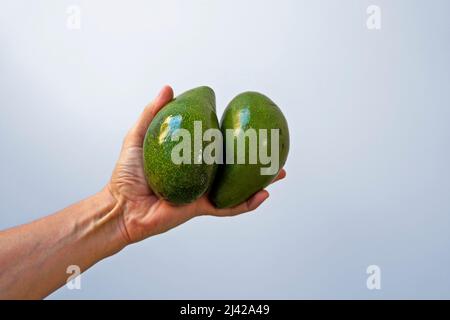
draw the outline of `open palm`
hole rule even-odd
[[[143,141],[148,127],[153,118],[162,107],[173,99],[173,89],[166,85],[161,91],[156,99],[145,108],[135,125],[129,132],[124,140],[120,156],[108,185],[109,190],[123,210],[122,223],[121,227],[126,243],[136,242],[153,235],[167,231],[198,215],[230,216],[254,210],[269,196],[267,191],[261,190],[244,203],[232,208],[218,209],[214,207],[205,195],[201,197],[192,203],[180,206],[174,205],[167,201],[157,197],[148,186],[144,173],[143,164]],[[282,169],[275,181],[284,178],[287,173]]]

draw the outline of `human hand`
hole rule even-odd
[[[150,236],[165,232],[183,223],[196,216],[203,215],[222,216],[232,216],[254,210],[264,201],[268,198],[269,194],[265,189],[258,192],[245,202],[233,208],[218,209],[209,201],[206,195],[204,195],[192,203],[180,206],[158,198],[148,186],[144,173],[143,164],[143,141],[148,127],[156,113],[165,105],[173,99],[173,91],[171,87],[165,86],[154,101],[147,105],[134,126],[125,137],[119,158],[107,188],[120,208],[119,226],[126,244],[130,244],[144,239]],[[282,169],[274,182],[285,177],[287,173]]]

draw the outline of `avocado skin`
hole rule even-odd
[[[191,164],[176,164],[172,162],[171,153],[174,146],[181,142],[182,138],[178,141],[171,141],[171,134],[178,128],[187,129],[191,135],[191,150],[193,154],[194,121],[202,121],[202,131],[212,128],[220,129],[215,110],[215,94],[211,88],[204,86],[189,90],[178,96],[161,109],[156,115],[149,126],[143,144],[144,168],[145,176],[150,187],[158,196],[175,204],[184,204],[192,202],[203,195],[211,187],[217,168],[217,164],[210,165],[204,164],[194,164],[191,156]],[[209,143],[203,142],[203,149]]]
[[[270,129],[279,129],[279,172],[285,164],[289,150],[289,133],[287,121],[279,107],[271,100],[266,96],[257,92],[244,92],[235,97],[226,108],[221,120],[221,129],[224,139],[224,153],[226,149],[226,129],[233,129],[240,128],[246,131],[248,128],[261,129],[268,129],[268,136],[270,142]],[[220,165],[212,188],[209,197],[215,206],[219,208],[232,207],[241,203],[246,200],[258,191],[266,187],[275,179],[278,174],[270,175],[260,175],[260,168],[269,166],[263,165],[259,162],[259,156],[257,164],[248,164],[248,141],[246,141],[246,164],[226,164]],[[234,138],[235,161],[236,163],[236,143],[237,137]],[[226,157],[224,154],[224,161]]]

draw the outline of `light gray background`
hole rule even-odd
[[[264,92],[280,105],[288,120],[291,134],[291,149],[286,167],[288,179],[269,188],[272,197],[254,213],[234,218],[201,217],[169,232],[129,247],[83,274],[81,290],[60,289],[50,298],[450,298],[450,175],[449,171],[450,43],[450,1],[325,0],[295,1],[166,0],[154,1],[0,1],[0,173],[0,230],[50,214],[101,189],[110,177],[124,134],[163,84],[171,84],[177,93],[199,85],[209,85],[216,90],[219,117],[231,97],[248,89]],[[376,31],[366,29],[366,8],[373,3],[382,9],[382,30]],[[72,3],[81,6],[82,30],[66,29],[66,7]],[[380,265],[382,290],[366,289],[366,267],[372,264]]]

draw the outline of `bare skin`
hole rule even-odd
[[[69,275],[66,271],[69,266],[78,265],[82,272],[99,261],[120,251],[128,245],[167,231],[197,216],[208,215],[223,217],[236,215],[256,209],[269,195],[266,190],[260,191],[245,202],[233,208],[221,209],[214,208],[205,195],[189,205],[175,206],[164,200],[159,199],[149,188],[144,176],[143,165],[142,144],[147,129],[152,119],[163,106],[173,99],[173,91],[169,86],[165,86],[154,101],[145,108],[135,125],[128,133],[124,140],[120,156],[110,180],[103,190],[92,196],[51,215],[30,223],[0,232],[0,299],[42,299],[66,283]],[[285,178],[286,172],[282,169],[275,181]]]

